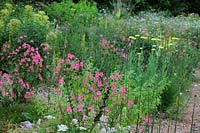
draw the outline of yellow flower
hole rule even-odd
[[[159,48],[162,49],[165,47],[161,45],[160,44]]]
[[[139,37],[141,35],[136,34],[135,37]]]
[[[172,37],[172,40],[177,40],[177,41],[181,39],[177,37]]]
[[[132,36],[129,36],[130,39],[135,40],[136,40],[136,38]]]
[[[170,46],[175,45],[173,43],[169,43],[168,46]]]
[[[139,37],[142,39],[147,39],[149,37],[144,36]]]
[[[9,10],[7,9],[2,9],[4,10],[0,10],[0,19],[4,21],[6,21],[10,14]]]
[[[19,19],[11,19],[7,26],[8,30],[10,34],[14,34],[14,33],[18,32],[21,22]]]
[[[45,12],[43,11],[38,11],[38,14],[41,15],[45,15]]]
[[[33,7],[30,5],[26,5],[25,8],[25,12],[32,12],[33,11]]]
[[[153,38],[150,40],[155,41],[161,41],[161,39],[159,38]]]
[[[8,3],[5,4],[6,9],[9,9],[7,10],[12,11],[13,7],[12,4]]]

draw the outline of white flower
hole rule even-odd
[[[76,119],[72,119],[72,123],[76,125],[78,122],[78,120]]]
[[[62,124],[57,126],[58,128],[58,132],[63,131],[67,131],[68,127],[65,125]]]
[[[87,130],[87,128],[83,127],[79,127],[79,130]]]
[[[35,124],[40,125],[41,123],[41,119],[38,119],[37,123]]]
[[[106,128],[102,128],[101,131],[101,132],[106,133],[106,131],[107,133]]]
[[[109,129],[110,133],[112,133],[117,131],[115,127],[113,127]]]
[[[49,119],[55,119],[57,118],[51,115],[47,115],[49,116],[45,116],[44,118]]]

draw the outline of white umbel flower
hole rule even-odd
[[[49,116],[45,116],[44,118],[49,119],[55,119],[57,118],[51,115],[47,115]]]
[[[78,120],[76,119],[72,119],[72,123],[76,125],[77,123],[78,125]]]
[[[65,125],[62,124],[57,126],[58,128],[58,132],[65,131],[69,130],[67,129],[69,128]]]

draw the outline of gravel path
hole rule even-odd
[[[176,133],[200,133],[200,82],[194,82],[192,86],[193,88],[189,94],[191,98],[187,106],[183,112],[183,114],[181,120],[177,121],[177,123],[176,122],[171,120],[170,122],[166,120],[163,121],[162,124],[161,128],[160,133],[174,133],[175,131],[175,123],[177,124],[176,128]],[[194,75],[199,79],[200,79],[200,69],[199,69],[195,71]],[[192,122],[192,120],[193,108],[194,110],[193,124],[191,124]],[[155,131],[155,133],[157,133],[158,129],[153,131]],[[171,124],[170,125],[170,126],[167,125]],[[192,130],[191,128],[192,125]]]

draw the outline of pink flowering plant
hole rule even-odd
[[[91,131],[97,129],[92,129],[97,126],[100,121],[101,117],[104,115],[109,118],[107,124],[113,126],[118,123],[120,123],[121,116],[123,107],[130,109],[134,106],[134,99],[127,96],[128,88],[124,86],[123,79],[123,74],[119,72],[115,72],[110,74],[110,76],[107,76],[102,72],[95,68],[90,60],[83,62],[77,59],[73,54],[69,53],[66,58],[60,59],[54,69],[50,80],[54,80],[53,86],[56,97],[53,99],[54,103],[55,111],[58,115],[59,118],[75,131],[78,130],[72,122],[73,118],[77,120],[77,124],[86,128]]]
[[[34,96],[34,92],[33,88],[36,84],[40,83],[43,79],[44,68],[45,62],[44,60],[49,53],[48,52],[48,45],[46,44],[41,44],[40,47],[34,47],[33,45],[34,41],[32,40],[27,40],[27,37],[28,36],[24,35],[19,37],[17,43],[18,43],[17,47],[15,47],[10,44],[3,44],[3,45],[0,57],[1,59],[1,69],[4,69],[1,73],[0,80],[1,84],[0,89],[3,96],[8,94],[17,101],[19,101],[23,102],[23,98],[24,99],[30,98]],[[46,55],[43,54],[46,53]]]

